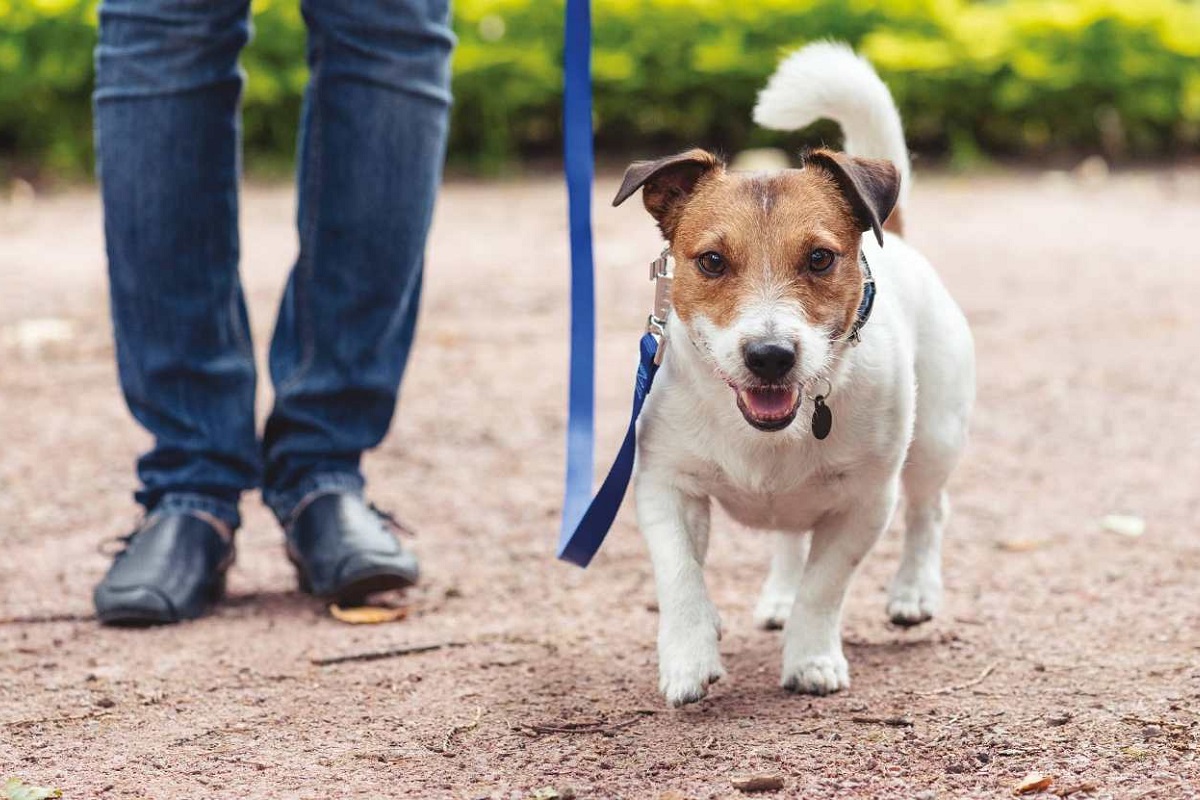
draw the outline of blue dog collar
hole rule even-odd
[[[876,285],[865,254],[860,249],[860,263],[863,273],[864,284],[863,289],[863,296],[857,311],[855,321],[844,339],[852,344],[858,344],[861,340],[860,332],[867,323],[872,313],[876,292]]]

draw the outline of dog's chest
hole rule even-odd
[[[813,457],[806,447],[792,453],[725,453],[720,462],[710,461],[697,477],[705,492],[718,501],[733,518],[744,525],[756,528],[795,531],[808,530],[824,515],[844,505],[851,490],[852,477],[847,470]]]

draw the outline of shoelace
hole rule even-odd
[[[398,534],[410,537],[416,537],[415,533],[411,528],[400,521],[393,513],[380,508],[372,502],[368,502],[368,509],[382,521],[386,523]]]

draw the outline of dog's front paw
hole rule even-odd
[[[663,663],[660,668],[660,689],[668,704],[673,707],[678,707],[699,701],[707,695],[709,686],[718,681],[726,674],[718,654],[714,657],[692,662],[671,664]]]
[[[825,695],[848,688],[850,684],[848,664],[841,652],[804,657],[785,664],[781,685],[787,690],[799,693],[819,695]]]
[[[757,627],[764,630],[778,630],[784,627],[790,615],[795,599],[795,594],[775,592],[765,588],[758,600],[754,613],[754,622]]]
[[[709,623],[674,629],[680,633],[661,631],[659,642],[660,690],[671,707],[678,707],[701,700],[706,696],[709,686],[721,679],[725,674],[718,647],[720,624],[714,612]]]
[[[889,619],[895,624],[907,627],[917,625],[930,620],[940,610],[942,595],[942,585],[937,576],[922,576],[911,579],[898,575],[890,587],[887,608]]]

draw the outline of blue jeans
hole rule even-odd
[[[137,461],[141,488],[135,497],[146,509],[203,510],[237,528],[239,494],[258,486],[275,514],[285,521],[304,495],[327,489],[361,491],[360,454],[379,443],[389,427],[413,336],[420,295],[423,254],[444,155],[449,104],[449,61],[454,39],[448,27],[448,0],[300,0],[308,30],[309,85],[306,91],[298,149],[298,253],[279,310],[268,362],[276,396],[261,441],[255,429],[255,371],[246,307],[238,273],[239,104],[243,81],[237,58],[250,37],[249,0],[102,0],[96,57],[95,130],[109,268],[113,325],[121,387],[134,417],[154,436],[154,446]]]

